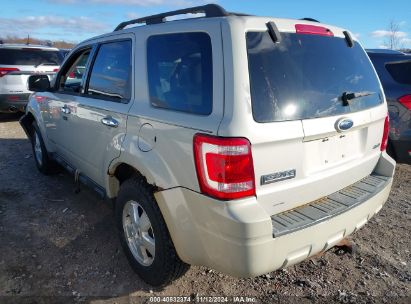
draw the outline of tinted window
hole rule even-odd
[[[147,55],[148,59],[148,71],[149,91],[151,104],[155,107],[163,108],[186,112],[203,115],[207,115],[211,113],[212,109],[212,53],[210,37],[204,33],[183,33],[181,34],[172,34],[153,36],[148,39]]]
[[[92,70],[88,87],[88,94],[91,95],[126,101],[130,99],[131,73],[131,41],[119,41],[100,45]]]
[[[394,80],[402,84],[406,84],[411,85],[411,61],[407,61],[409,62],[403,62],[386,64],[386,68]]]
[[[61,50],[63,49],[59,50],[59,51],[63,58],[64,58],[69,54],[70,50]]]
[[[70,59],[72,63],[62,76],[61,75],[60,82],[60,90],[79,93],[82,91],[84,83],[85,72],[87,64],[90,54],[90,50],[85,50],[85,51],[78,53],[72,57]]]
[[[248,32],[247,37],[248,60],[253,117],[258,122],[265,122],[304,119],[322,117],[347,113],[363,110],[382,103],[379,82],[366,54],[357,42],[351,49],[343,38],[283,33],[281,43],[274,43],[267,32]],[[341,97],[344,92],[362,92],[370,95],[351,100],[349,106],[344,106]]]
[[[51,51],[36,49],[0,49],[0,64],[5,65],[41,65],[39,64],[48,65],[60,65],[64,57],[62,55],[59,51]]]
[[[380,69],[381,64],[384,64],[380,61],[382,61],[382,57],[377,54],[371,53],[367,53],[367,54],[372,62],[373,65],[376,71],[381,82],[383,82],[385,79],[384,71],[381,71],[381,67]]]

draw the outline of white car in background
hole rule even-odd
[[[23,111],[28,101],[29,96],[31,93],[27,87],[27,80],[30,75],[37,74],[45,74],[51,76],[57,72],[64,58],[63,54],[56,48],[44,46],[32,45],[10,44],[0,44],[0,113],[5,112],[5,113]]]

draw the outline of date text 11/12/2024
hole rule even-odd
[[[194,297],[186,296],[154,296],[149,298],[149,302],[154,303],[183,303],[187,302],[206,303],[225,303],[229,302],[238,303],[256,303],[257,301],[256,297],[240,296],[227,297],[225,296],[205,296],[195,295]]]

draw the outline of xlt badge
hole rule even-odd
[[[293,178],[295,178],[296,174],[296,170],[294,169],[290,169],[292,170],[281,171],[283,172],[278,172],[266,175],[261,176],[261,185],[269,184],[272,183],[276,182]]]

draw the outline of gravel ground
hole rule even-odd
[[[155,296],[184,296],[193,301],[198,296],[214,296],[223,298],[197,299],[225,302],[235,301],[234,296],[249,296],[241,300],[255,302],[304,303],[331,302],[354,303],[411,303],[410,216],[411,208],[411,166],[398,165],[394,185],[388,201],[380,213],[351,238],[355,244],[353,252],[336,248],[297,265],[253,279],[238,279],[201,267],[193,267],[182,277],[163,289],[153,289],[141,281],[128,265],[117,238],[110,205],[100,199],[90,190],[83,188],[79,194],[75,194],[73,180],[69,175],[63,172],[53,176],[44,176],[36,170],[29,142],[17,121],[18,116],[0,116],[0,303],[59,303],[63,302],[108,303],[148,303],[159,298],[149,298]],[[184,299],[178,298],[160,298],[165,301],[176,302]]]

